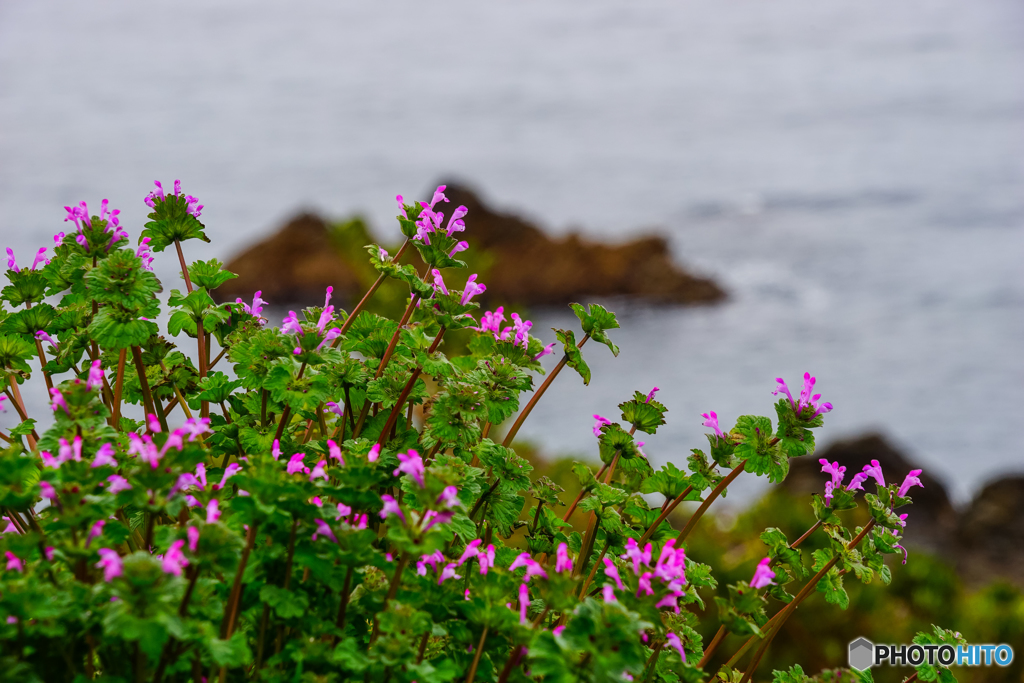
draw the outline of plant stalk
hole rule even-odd
[[[727,475],[722,480],[708,496],[695,513],[691,517],[676,539],[677,544],[681,545],[686,538],[693,530],[700,519],[725,488],[744,470],[746,461],[743,461]]]

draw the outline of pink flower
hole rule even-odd
[[[54,550],[55,550],[53,546],[46,546],[44,549],[44,556],[47,561],[52,562],[54,557]]]
[[[147,428],[150,433],[157,433],[161,432],[161,426],[159,420],[155,414],[147,414],[146,417],[147,424]]]
[[[682,661],[686,663],[686,654],[683,646],[678,636],[673,633],[668,633],[666,637],[667,644],[678,652]]]
[[[303,330],[298,320],[294,311],[289,311],[289,314],[283,321],[280,329],[283,334],[292,334],[298,336],[303,336]]]
[[[376,462],[379,457],[381,449],[381,444],[374,444],[371,448],[368,455],[368,462]]]
[[[336,402],[331,401],[327,401],[325,404],[329,411],[339,416],[340,417],[344,417],[344,408]]]
[[[49,390],[51,397],[51,407],[54,412],[59,408],[64,409],[67,414],[70,415],[70,411],[67,403],[59,389],[55,387]]]
[[[260,318],[262,313],[263,307],[267,302],[261,299],[262,289],[255,292],[252,305],[250,306],[246,304],[239,298],[237,298],[235,303],[239,304],[244,312],[257,318]]]
[[[655,395],[660,389],[654,386],[647,396],[645,403],[650,403],[654,399]]]
[[[94,458],[92,465],[93,468],[104,466],[118,467],[118,463],[114,457],[115,450],[112,444],[106,443],[99,448]]]
[[[97,360],[92,363],[88,376],[87,383],[87,387],[89,390],[100,389],[103,385],[103,379],[104,377],[100,361]]]
[[[543,348],[538,354],[533,357],[533,360],[536,361],[545,356],[553,353],[554,347],[556,346],[556,342],[553,342]]]
[[[50,500],[54,503],[58,503],[58,496],[53,486],[48,481],[42,480],[39,483],[42,497]]]
[[[505,320],[503,306],[499,306],[494,312],[488,311],[483,314],[481,318],[480,327],[476,328],[479,332],[491,332],[497,339],[501,324]]]
[[[47,342],[50,346],[52,351],[56,352],[59,350],[59,346],[57,342],[48,334],[44,330],[40,330],[35,333],[35,338],[41,342]]]
[[[70,444],[65,438],[59,438],[59,453],[58,457],[61,463],[73,460],[73,461],[82,462],[82,438],[76,435]]]
[[[24,566],[23,561],[10,551],[5,551],[5,555],[7,559],[6,570],[11,571],[24,572]]]
[[[445,524],[450,522],[454,515],[454,513],[450,511],[446,512],[438,512],[434,510],[429,510],[424,514],[422,522],[424,523],[423,532],[429,531],[435,524]]]
[[[538,576],[542,578],[547,578],[547,574],[543,569],[540,564],[533,560],[529,554],[524,552],[517,557],[509,567],[509,571],[513,571],[520,567],[526,567],[526,573],[524,577],[524,582],[529,580],[532,576]]]
[[[123,574],[123,564],[122,559],[116,551],[108,548],[102,548],[97,551],[101,559],[95,566],[104,570],[104,581],[108,583]]]
[[[393,476],[399,477],[401,472],[407,474],[415,480],[421,488],[425,487],[423,476],[424,470],[424,465],[420,456],[415,450],[410,450],[405,454],[401,453],[397,454],[400,464],[393,472]]]
[[[527,611],[529,604],[529,598],[528,589],[526,583],[520,584],[519,593],[520,621],[522,625],[528,624]]]
[[[638,598],[642,592],[648,596],[653,595],[654,591],[651,584],[651,579],[654,575],[650,572],[645,572],[639,575],[638,580],[638,588],[636,594]]]
[[[89,532],[87,538],[86,542],[85,547],[88,548],[92,540],[97,537],[101,535],[106,522],[103,520],[99,520],[94,523]]]
[[[480,554],[478,549],[482,542],[482,539],[476,539],[468,543],[463,553],[460,557],[456,566],[460,566],[472,558],[476,557]]]
[[[110,484],[107,490],[110,494],[115,495],[123,491],[130,490],[132,487],[124,477],[115,474],[107,477],[107,480]]]
[[[555,571],[559,573],[567,572],[572,572],[573,562],[568,553],[567,543],[559,543],[556,553],[556,564]]]
[[[514,333],[513,346],[520,345],[525,349],[528,345],[529,339],[529,331],[532,326],[532,322],[528,320],[522,320],[517,313],[512,313],[511,317],[513,325],[505,328],[501,332],[500,337],[495,335],[502,340],[507,340],[510,334]]]
[[[465,230],[465,222],[461,219],[469,212],[465,206],[459,206],[454,210],[446,228],[446,232],[449,237],[455,232],[461,232]]]
[[[833,488],[841,486],[845,474],[846,468],[845,466],[839,466],[838,461],[831,463],[831,465],[827,459],[819,459],[819,462],[822,466],[821,472],[830,474],[833,478],[831,483]]]
[[[719,427],[718,416],[714,411],[709,411],[709,413],[702,414],[700,415],[706,419],[701,425],[712,428],[718,438],[725,438],[725,435]]]
[[[613,423],[609,420],[597,414],[594,414],[593,417],[595,419],[595,423],[593,427],[593,432],[594,436],[600,438],[602,434],[601,427],[605,425],[612,425]]]
[[[18,529],[8,517],[4,516],[5,517],[0,517],[0,520],[5,521],[8,523],[1,533],[6,534],[13,532],[18,533]]]
[[[180,576],[184,567],[188,566],[189,562],[180,549],[186,544],[181,538],[172,543],[162,560],[162,568],[165,573],[172,574]]]
[[[142,437],[133,432],[129,434],[129,441],[128,456],[134,455],[138,456],[141,461],[149,463],[152,469],[156,469],[162,456],[151,438],[148,434]]]
[[[605,602],[616,602],[615,591],[615,587],[610,584],[604,584],[602,590],[603,598]]]
[[[826,505],[830,507],[833,496],[834,487],[832,481],[826,481],[824,489],[824,498]]]
[[[397,501],[392,496],[385,494],[380,497],[384,504],[382,509],[379,514],[382,520],[387,518],[390,515],[395,515],[399,517],[404,525],[406,522],[406,518]]]
[[[154,259],[149,245],[150,239],[149,237],[143,237],[137,249],[135,254],[142,262],[143,269],[152,271],[152,263]]]
[[[556,636],[556,637],[560,636],[565,629],[567,625],[563,624],[552,629],[552,634]]]
[[[274,439],[272,447],[272,456],[274,460],[278,460],[281,456],[280,443],[278,439]]]
[[[297,453],[292,455],[287,465],[287,473],[290,474],[302,473],[309,474],[310,470],[304,464],[303,459],[305,454]]]
[[[862,483],[870,477],[866,472],[859,472],[854,475],[849,483],[846,487],[848,491],[859,490],[863,490]]]
[[[678,603],[678,598],[683,595],[683,591],[675,590],[665,596],[655,604],[655,608],[669,607],[673,609],[676,614],[678,614],[680,610]]]
[[[326,460],[319,461],[310,474],[310,480],[311,484],[314,480],[321,478],[325,480],[330,480],[325,468],[327,464]]]
[[[455,254],[468,249],[469,245],[467,241],[460,241],[451,250],[448,255],[449,258],[454,258]],[[476,277],[475,275],[472,277]]]
[[[448,295],[448,291],[443,280],[443,277],[438,269],[432,269],[431,273],[433,277],[433,286],[435,293],[439,291],[444,295]]]
[[[803,386],[798,400],[794,400],[791,392],[782,378],[776,378],[777,386],[772,393],[777,396],[780,392],[785,394],[795,412],[799,414],[806,408],[811,406],[815,411],[810,419],[831,411],[833,407],[831,403],[821,403],[819,406],[820,394],[812,395],[816,378],[805,372]]]
[[[7,264],[9,269],[19,273],[21,269],[17,266],[15,257],[12,249],[9,246],[6,250],[8,256],[8,260]],[[68,220],[67,218],[64,220]]]
[[[460,302],[463,305],[468,304],[472,298],[485,292],[487,288],[486,286],[475,282],[478,274],[474,274],[469,277],[464,289]],[[466,244],[464,241],[459,244]]]
[[[223,489],[228,479],[236,474],[241,470],[241,466],[236,463],[230,463],[225,469],[221,480],[219,484],[213,487],[213,490],[218,490]]]
[[[427,565],[431,566],[432,570],[436,572],[438,564],[445,562],[445,556],[439,549],[433,553],[422,555],[420,559],[417,562],[417,574],[421,576],[426,576],[427,572]]]
[[[338,544],[338,540],[328,524],[323,519],[315,519],[314,521],[317,527],[317,531],[313,533],[311,538],[315,541],[319,534],[326,537]]]
[[[210,426],[210,418],[190,418],[186,420],[182,428],[183,432],[189,435],[188,441],[192,442],[198,437],[206,433],[212,433]]]
[[[358,523],[353,527],[357,530],[366,530],[368,523],[368,516],[364,513],[358,517]]]
[[[403,217],[408,218],[405,207],[403,201],[403,195],[396,195],[396,202],[398,203],[399,209]]]
[[[327,442],[329,450],[329,458],[337,460],[342,467],[345,467],[345,462],[342,456],[342,451],[336,442],[330,439]]]
[[[873,459],[870,464],[863,467],[863,472],[872,477],[876,480],[878,486],[883,488],[886,486],[880,465],[878,461]]]
[[[494,566],[495,556],[495,548],[493,544],[489,544],[485,552],[480,552],[477,557],[480,568],[480,574],[485,575],[488,573],[489,568]]]
[[[207,485],[207,480],[205,466],[203,463],[198,463],[196,467],[195,474],[195,478],[201,488],[202,488],[204,491]]]
[[[220,518],[222,513],[219,510],[219,501],[216,499],[211,499],[207,505],[206,510],[206,523],[211,524],[216,523]]]
[[[634,568],[634,574],[640,575],[640,565],[643,564],[649,565],[651,559],[652,545],[647,543],[642,552],[639,548],[636,540],[631,538],[627,540],[626,553],[620,557],[622,559],[632,561]]]
[[[750,582],[750,586],[755,589],[759,589],[774,583],[773,579],[777,575],[769,568],[770,560],[767,556],[758,563],[753,576]]]
[[[660,556],[655,567],[655,575],[665,583],[678,582],[682,584],[686,584],[685,569],[685,552],[684,548],[674,549],[675,539],[670,539],[664,545]]]
[[[897,497],[904,497],[912,486],[924,487],[919,478],[919,476],[923,471],[920,469],[910,471],[899,488],[897,493]]]
[[[449,578],[458,579],[463,578],[455,572],[456,565],[452,563],[448,563],[442,570],[438,579],[438,585],[440,585]]]
[[[458,496],[458,489],[454,486],[447,486],[437,498],[436,503],[450,508],[453,507],[461,506]]]
[[[198,528],[194,526],[188,526],[187,533],[188,545],[190,552],[195,553],[197,549],[200,536],[200,532]]]
[[[606,576],[614,581],[617,588],[620,590],[624,589],[619,572],[613,561],[609,558],[605,557],[603,561],[605,568],[604,572]]]
[[[349,506],[342,503],[338,503],[336,507],[337,511],[335,517],[335,521],[339,520],[352,514],[352,508]]]

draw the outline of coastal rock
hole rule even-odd
[[[617,245],[590,241],[575,233],[553,240],[538,227],[517,216],[492,210],[475,194],[463,186],[448,185],[445,214],[462,204],[468,208],[464,238],[471,246],[471,268],[488,287],[481,304],[559,305],[589,297],[631,297],[659,304],[709,304],[722,300],[726,294],[713,281],[686,273],[673,262],[667,241],[661,236],[644,236]],[[362,247],[370,238],[349,249],[353,236],[339,237],[335,226],[312,214],[303,214],[289,221],[281,230],[227,262],[226,268],[240,275],[215,292],[219,301],[250,297],[255,290],[262,289],[263,298],[274,303],[312,302],[322,298],[325,287],[332,285],[339,300],[352,302],[365,292],[368,266]],[[422,267],[415,249],[409,249],[408,261]]]
[[[994,577],[1003,578],[1024,586],[1024,475],[1013,475],[990,482],[976,496],[960,518],[956,536],[961,550],[958,559],[959,569],[969,581],[978,582]]]

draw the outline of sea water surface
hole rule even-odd
[[[186,1],[167,6],[122,1],[0,0],[0,235],[23,264],[61,228],[65,204],[109,198],[133,236],[141,229],[152,180],[182,178],[187,191],[201,198],[213,245],[187,244],[190,258],[228,257],[267,234],[298,209],[311,208],[336,217],[361,211],[385,238],[395,239],[393,195],[426,193],[441,178],[463,178],[499,206],[526,214],[558,234],[575,228],[596,239],[623,239],[650,229],[668,235],[680,262],[718,279],[731,294],[727,304],[705,308],[655,308],[613,301],[621,321],[618,359],[603,348],[585,348],[595,376],[590,388],[566,372],[521,431],[549,453],[596,457],[591,414],[616,417],[615,405],[636,390],[659,386],[670,420],[644,447],[654,462],[680,461],[703,441],[700,413],[714,409],[728,426],[740,413],[772,414],[774,378],[814,373],[823,396],[835,405],[818,443],[877,429],[946,482],[960,502],[1001,472],[1024,470],[1020,432],[1024,419],[1024,8],[1013,0],[883,2],[879,0],[710,4],[663,2],[354,2]],[[547,341],[547,328],[572,324],[565,312],[538,311],[533,329]],[[173,258],[157,267],[168,288],[179,286]],[[42,385],[25,387],[28,404],[45,411]]]

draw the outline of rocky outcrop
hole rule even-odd
[[[978,494],[960,517],[957,533],[957,539],[961,550],[958,560],[959,569],[969,581],[978,582],[994,577],[1004,578],[1024,587],[1024,475],[1013,475],[990,482]]]
[[[225,267],[239,276],[221,286],[213,295],[220,301],[233,301],[237,296],[249,301],[255,291],[262,290],[262,298],[275,304],[299,302],[309,303],[322,300],[327,286],[332,285],[342,292],[354,292],[361,284],[356,272],[336,248],[330,238],[328,224],[319,216],[305,213],[297,216],[272,236],[254,245],[228,262]]]
[[[722,300],[726,293],[711,280],[686,273],[673,262],[667,241],[661,236],[645,236],[620,244],[595,243],[576,234],[553,240],[538,227],[517,216],[492,210],[475,194],[463,186],[448,185],[445,213],[462,204],[468,208],[464,238],[470,245],[471,266],[488,288],[481,304],[559,305],[589,297],[630,297],[660,304],[708,304]],[[367,262],[361,242],[354,251],[340,241],[333,227],[317,216],[303,214],[288,222],[281,230],[228,262],[226,268],[240,275],[215,293],[220,300],[250,297],[256,289],[263,289],[263,298],[274,303],[314,302],[322,297],[324,289],[331,284],[339,301],[354,301],[365,291]],[[409,250],[409,261],[422,267],[414,248]]]

